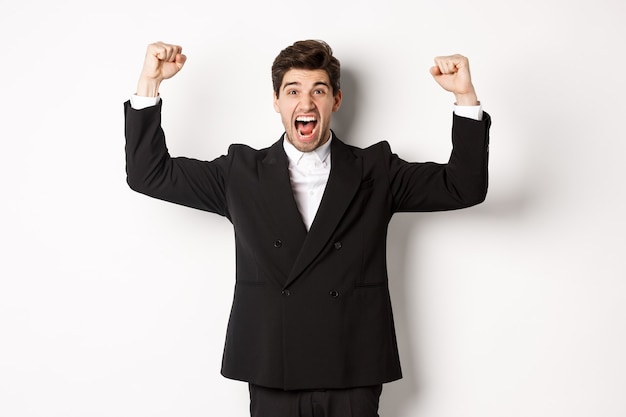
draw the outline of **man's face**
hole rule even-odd
[[[300,151],[307,152],[314,150],[328,141],[330,137],[331,114],[339,109],[342,97],[341,91],[333,94],[328,75],[324,70],[291,69],[285,73],[278,97],[274,94],[274,109],[280,114],[286,133],[286,139]]]

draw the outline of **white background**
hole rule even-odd
[[[427,73],[434,56],[459,52],[468,55],[479,98],[493,118],[489,194],[484,204],[463,211],[397,215],[391,223],[388,245],[392,296],[405,378],[384,387],[381,417],[623,417],[626,413],[626,235],[624,179],[626,93],[624,3],[617,0],[578,1],[532,0],[523,2],[446,0],[415,2],[404,0],[235,1],[215,3],[191,1],[3,1],[0,14],[0,120],[0,277],[0,416],[7,417],[246,416],[248,408],[247,385],[220,377],[219,367],[234,283],[234,245],[231,224],[217,216],[155,200],[130,191],[125,182],[122,103],[134,92],[147,43],[159,40],[182,44],[189,59],[182,73],[162,86],[164,125],[172,154],[213,160],[235,141],[262,148],[276,141],[283,129],[271,103],[270,66],[278,51],[297,40],[311,38],[328,40],[343,65],[344,103],[333,124],[340,138],[362,147],[386,138],[404,159],[447,161],[453,97],[439,88]]]

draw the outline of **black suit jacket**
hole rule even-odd
[[[288,171],[288,161],[280,139],[268,148],[256,150],[244,145],[231,145],[227,154],[210,162],[168,156],[160,117],[161,105],[138,111],[126,104],[127,180],[132,189],[150,196],[225,216],[234,226],[236,250],[236,279],[233,303],[226,337],[222,370],[224,376],[264,386],[285,389],[343,388],[379,384],[402,378],[389,294],[386,264],[386,238],[389,220],[395,212],[448,210],[471,206],[484,200],[487,189],[487,167],[490,118],[486,113],[481,122],[453,116],[453,150],[448,164],[405,162],[392,152],[387,141],[362,149],[347,145],[334,136],[331,146],[331,171],[319,210],[308,233],[302,221],[293,196]]]

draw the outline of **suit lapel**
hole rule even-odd
[[[260,189],[263,196],[272,225],[271,229],[275,231],[275,235],[269,239],[280,240],[282,245],[282,254],[293,262],[297,257],[307,235],[306,229],[296,204],[291,185],[288,168],[288,162],[281,139],[271,146],[265,158],[257,164]],[[286,277],[276,277],[278,284],[284,285]]]
[[[335,137],[331,143],[331,170],[321,203],[316,216],[287,280],[285,287],[291,284],[315,258],[326,245],[344,214],[358,189],[360,185],[362,172],[362,164],[360,159],[356,158],[345,144]],[[295,206],[295,201],[292,195],[292,200]],[[300,214],[296,207],[296,214]]]

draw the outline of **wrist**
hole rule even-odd
[[[477,97],[476,93],[473,91],[468,93],[462,94],[455,94],[456,103],[455,104],[459,106],[476,106],[480,104]]]
[[[136,95],[146,97],[157,97],[159,92],[159,88],[161,81],[156,79],[149,79],[141,77],[138,82]]]

